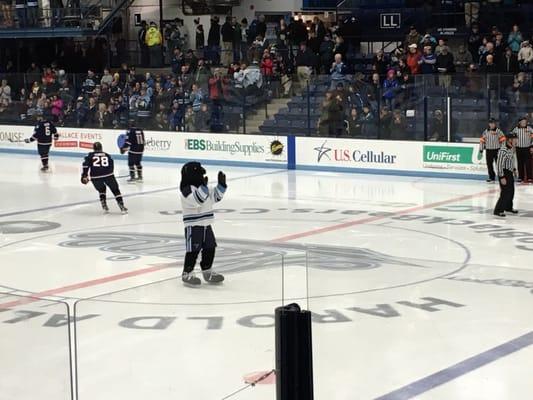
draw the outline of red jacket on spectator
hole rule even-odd
[[[51,102],[51,112],[53,116],[59,118],[61,117],[63,112],[63,108],[64,104],[62,99],[58,98],[57,98]]]
[[[407,54],[407,58],[406,63],[412,75],[418,74],[421,72],[419,62],[421,56],[419,52],[412,53],[410,52]]]
[[[208,84],[209,90],[209,98],[212,100],[217,100],[221,98],[222,96],[222,83],[220,78],[218,77],[212,76],[214,77],[209,78]]]
[[[264,57],[261,63],[261,72],[266,76],[272,76],[273,74],[273,69],[274,65],[272,59],[269,57]]]

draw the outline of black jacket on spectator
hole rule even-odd
[[[211,46],[219,46],[220,44],[220,26],[218,22],[213,20],[211,23],[211,25],[208,36],[208,45]]]
[[[291,22],[288,28],[289,29],[290,41],[292,45],[298,45],[302,43],[307,41],[307,31],[306,26],[300,20]]]
[[[440,53],[436,58],[436,64],[437,72],[439,68],[444,68],[446,69],[446,73],[451,73],[455,72],[455,68],[453,55],[452,54],[448,52],[447,54]]]
[[[319,38],[315,37],[311,38],[310,38],[308,42],[308,46],[314,54],[319,54],[320,49],[321,41]]]
[[[329,41],[324,41],[321,43],[319,51],[320,55],[320,62],[324,72],[328,71],[331,65],[334,60],[334,56],[333,52],[334,46],[334,42],[331,40],[327,40]]]
[[[480,71],[487,74],[497,74],[498,72],[498,66],[494,63],[490,64],[486,64],[481,66]]]
[[[308,47],[305,51],[298,50],[298,51],[295,58],[295,65],[298,66],[302,66],[315,67],[316,65],[316,57]]]
[[[228,42],[232,43],[233,41],[233,33],[234,35],[233,28],[231,22],[225,22],[222,26],[221,31],[222,37],[222,41],[224,42]]]
[[[519,72],[519,65],[516,54],[511,54],[509,58],[505,55],[500,59],[499,64],[499,71],[500,73],[509,74],[515,74]]]
[[[260,36],[263,38],[267,37],[266,36],[267,27],[265,22],[258,21],[256,25],[256,36]]]

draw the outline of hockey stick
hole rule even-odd
[[[15,139],[17,140],[10,138],[8,138],[8,141],[12,143],[23,143],[26,141],[23,139]]]

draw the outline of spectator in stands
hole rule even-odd
[[[3,19],[3,23],[2,27],[7,28],[13,27],[14,23],[12,11],[12,4],[11,0],[2,0],[0,3],[0,7],[2,14]]]
[[[345,58],[346,60],[346,55],[348,51],[348,47],[344,40],[343,36],[338,35],[335,39],[335,45],[333,50],[333,54],[340,54],[344,60]]]
[[[503,34],[499,32],[496,36],[494,43],[494,51],[495,59],[499,62],[504,53],[506,46],[503,39]]]
[[[531,69],[531,65],[533,61],[533,49],[529,41],[525,40],[527,41],[522,42],[520,50],[518,53],[518,60],[521,72],[522,71],[528,71]]]
[[[507,38],[507,43],[513,52],[514,53],[518,53],[520,50],[520,44],[524,40],[522,37],[522,32],[520,32],[520,29],[517,24],[513,24],[513,29],[509,34]]]
[[[29,27],[37,27],[39,22],[39,4],[37,0],[28,0],[26,1],[27,11],[27,22]]]
[[[327,33],[324,38],[324,41],[320,45],[319,51],[320,63],[320,73],[327,73],[331,65],[334,60],[334,53],[333,53],[335,45],[331,38],[331,34]]]
[[[198,85],[194,84],[192,86],[191,92],[189,96],[189,100],[192,106],[192,111],[196,112],[200,111],[201,106],[205,100],[205,96],[201,88],[198,87]]]
[[[409,48],[410,45],[414,44],[418,45],[421,41],[422,37],[421,36],[416,29],[415,26],[410,26],[410,29],[404,41],[404,48]]]
[[[480,72],[482,72],[486,74],[497,74],[498,72],[498,67],[495,63],[494,61],[494,57],[492,54],[488,54],[486,58],[486,62],[485,64],[481,66]]]
[[[378,127],[378,139],[390,139],[390,131],[392,120],[392,113],[388,106],[382,106],[379,114]]]
[[[234,38],[233,36],[234,32],[233,31],[232,20],[230,16],[227,16],[225,22],[221,28],[222,41],[221,58],[221,62],[223,66],[229,66],[233,59],[233,42]]]
[[[362,109],[362,113],[360,119],[362,124],[365,125],[371,126],[375,121],[374,120],[374,116],[369,106],[370,105],[365,104]]]
[[[407,55],[406,63],[410,71],[411,75],[416,75],[421,73],[421,65],[420,67],[421,56],[419,52],[418,51],[417,46],[416,44],[413,44],[409,45],[409,51]]]
[[[193,20],[195,27],[195,48],[198,50],[203,49],[205,45],[205,35],[204,28],[202,24],[200,24],[200,18],[197,18]]]
[[[190,132],[194,131],[195,127],[195,115],[193,110],[191,106],[188,106],[185,113],[184,120],[184,131],[186,132]]]
[[[288,35],[288,27],[284,18],[281,18],[279,22],[279,24],[275,29],[276,35],[279,39],[282,35],[286,39]]]
[[[379,74],[380,78],[382,78],[386,76],[388,64],[385,58],[385,56],[384,52],[381,48],[376,54],[373,59],[373,71]]]
[[[471,53],[467,51],[464,45],[460,45],[456,54],[454,58],[454,63],[456,72],[460,73],[464,73],[470,64],[473,63],[473,59]]]
[[[301,17],[295,17],[291,22],[288,27],[288,31],[289,37],[288,37],[291,47],[291,53],[298,49],[301,43],[306,42],[308,36],[306,27]]]
[[[260,15],[258,19],[257,25],[256,28],[256,35],[261,37],[266,39],[267,27],[265,20],[265,15]]]
[[[273,79],[274,73],[274,62],[271,55],[270,51],[265,48],[262,60],[261,61],[260,68],[267,90],[271,90],[272,86],[271,85]]]
[[[479,27],[477,23],[473,23],[468,38],[468,50],[472,56],[475,60],[479,60],[479,54],[478,50],[482,44],[482,37],[479,31]]]
[[[480,2],[478,1],[465,1],[464,3],[464,7],[465,23],[467,27],[469,27],[475,23],[477,23],[479,18]]]
[[[296,69],[298,80],[299,85],[301,90],[303,90],[307,84],[311,76],[313,69],[316,64],[316,58],[314,54],[309,50],[305,42],[302,42],[296,55],[295,60]]]
[[[147,67],[149,63],[149,54],[148,47],[146,43],[146,40],[147,24],[145,20],[141,21],[141,27],[139,31],[138,32],[138,39],[140,50],[141,58],[140,62],[142,67]]]
[[[214,15],[211,20],[211,24],[208,35],[207,44],[208,48],[208,52],[207,56],[204,52],[204,56],[211,61],[211,64],[218,65],[220,61],[220,30],[219,17]]]
[[[63,116],[63,112],[64,104],[63,100],[56,95],[52,95],[51,98],[51,104],[50,102],[52,118],[53,122],[58,123],[62,122]]]
[[[184,56],[184,63],[188,65],[189,65],[189,72],[194,73],[198,65],[198,59],[192,49],[188,49]]]
[[[494,43],[489,41],[485,44],[484,48],[484,52],[482,49],[482,53],[480,57],[480,62],[478,63],[482,66],[486,64],[487,62],[487,58],[490,54],[493,58],[493,61],[497,62],[497,55],[494,48]]]
[[[156,23],[152,21],[146,33],[146,43],[148,47],[150,59],[150,67],[155,68],[160,68],[163,63],[162,56],[163,58],[162,47],[162,36],[160,31],[158,28]]]
[[[0,87],[0,100],[2,100],[8,104],[11,103],[11,88],[8,83],[7,79],[2,79]]]
[[[241,24],[238,22],[236,17],[232,17],[233,39],[232,45],[233,49],[233,61],[238,63],[241,59],[241,44],[243,39],[242,38],[242,31]]]
[[[432,46],[425,46],[423,50],[423,54],[420,60],[419,59],[419,63],[421,67],[421,73],[424,74],[435,74],[436,57],[433,53],[431,47]]]
[[[440,38],[438,41],[438,45],[434,48],[434,52],[436,56],[440,55],[444,47],[447,47],[447,42],[444,38]]]
[[[389,109],[394,109],[395,105],[395,99],[399,89],[399,84],[396,78],[396,73],[394,69],[390,69],[387,73],[387,77],[383,83],[383,98],[385,102]]]
[[[309,48],[313,53],[313,54],[318,55],[320,50],[321,41],[319,39],[316,35],[315,31],[311,30],[312,31],[309,31],[307,44]]]
[[[423,49],[426,46],[431,46],[433,51],[433,52],[437,54],[437,51],[438,43],[441,44],[441,40],[443,43],[444,39],[440,39],[437,43],[437,39],[429,33],[429,28],[427,32],[424,36],[423,36],[419,44]]]
[[[454,59],[453,54],[449,52],[449,48],[447,46],[443,46],[440,51],[442,52],[437,56],[436,61],[436,68],[439,75],[438,77],[439,81],[439,86],[447,88],[451,85],[451,74],[455,72]]]
[[[321,105],[321,112],[318,124],[318,132],[320,136],[335,137],[341,135],[342,131],[343,111],[341,103],[342,99],[339,96],[335,97],[333,91],[328,91],[324,100]]]
[[[499,68],[499,72],[506,75],[518,73],[520,69],[517,56],[509,46],[505,52],[504,56],[500,59]],[[507,81],[508,84],[512,83],[512,79],[511,82]],[[501,77],[504,78],[506,77]]]
[[[392,119],[390,125],[390,140],[405,140],[409,139],[406,134],[406,128],[407,124],[405,118],[400,110],[394,110],[392,114]]]
[[[360,138],[362,135],[362,125],[360,120],[358,110],[355,108],[351,108],[350,114],[348,118],[345,122],[346,126],[347,135],[352,138]]]
[[[103,84],[111,85],[111,84],[113,81],[113,76],[110,72],[109,69],[105,68],[101,80],[100,78],[100,82],[101,86]]]
[[[330,69],[331,83],[331,89],[336,88],[337,84],[345,81],[347,73],[348,72],[347,67],[342,60],[342,55],[338,53],[334,57],[334,61]]]
[[[175,75],[180,73],[182,65],[184,64],[185,60],[184,61],[184,56],[180,48],[176,47],[173,52],[174,52],[173,56],[171,60],[171,69],[172,71]]]
[[[244,79],[243,84],[245,91],[247,95],[254,95],[258,94],[260,90],[263,85],[263,80],[260,67],[257,61],[253,61],[252,64],[248,65],[244,71]]]
[[[200,108],[200,111],[195,114],[194,125],[196,130],[200,132],[208,132],[210,129],[210,114],[208,110],[208,107],[206,103],[203,103]]]
[[[315,35],[321,43],[323,41],[326,34],[326,28],[323,21],[316,16],[313,18],[312,31],[315,32]]]
[[[62,1],[63,0],[50,0],[50,5],[52,13],[52,17],[51,22],[52,27],[57,27],[61,25],[63,14],[64,5]]]
[[[444,116],[441,110],[437,109],[434,113],[434,116],[430,124],[429,135],[429,141],[446,141],[447,135],[447,130],[446,121],[444,120]]]
[[[209,79],[210,73],[209,69],[206,67],[205,62],[203,58],[198,59],[198,65],[195,72],[194,71],[194,76],[193,80],[197,85],[205,90],[207,88]]]

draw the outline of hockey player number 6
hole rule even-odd
[[[109,162],[108,157],[104,156],[94,156],[93,159],[93,166],[96,167],[107,167],[109,166]]]

